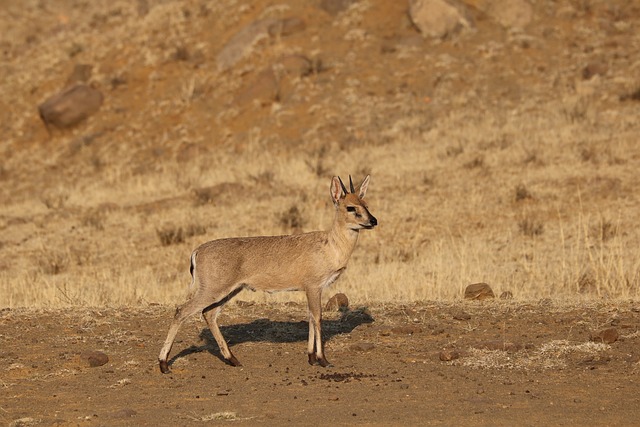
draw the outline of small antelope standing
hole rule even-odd
[[[309,314],[308,360],[311,365],[318,364],[325,367],[330,365],[324,354],[321,332],[321,296],[323,289],[335,282],[344,270],[357,242],[360,229],[371,229],[377,225],[377,220],[369,211],[364,199],[370,179],[367,175],[356,192],[350,176],[350,192],[339,177],[332,177],[330,192],[336,211],[332,229],[295,235],[223,239],[207,242],[195,249],[191,256],[191,295],[187,302],[178,308],[159,356],[160,372],[169,373],[168,356],[180,325],[190,316],[201,311],[226,362],[233,366],[239,366],[240,362],[231,352],[217,324],[217,318],[224,304],[245,288],[270,292],[292,290],[304,290],[307,295]]]

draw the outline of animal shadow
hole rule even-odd
[[[249,342],[290,343],[308,340],[308,321],[272,321],[266,318],[260,318],[249,323],[224,326],[219,327],[230,348],[237,344]],[[374,322],[373,318],[366,309],[358,309],[352,310],[348,309],[341,309],[341,315],[338,320],[322,320],[322,335],[325,342],[337,335],[349,333],[359,325]],[[200,339],[204,341],[204,345],[199,346],[193,345],[179,352],[169,362],[169,366],[178,359],[185,356],[206,351],[226,363],[211,332],[208,327],[202,329],[199,335]]]

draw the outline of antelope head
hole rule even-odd
[[[356,191],[351,176],[349,176],[349,191],[345,186],[340,177],[333,177],[330,190],[332,199],[337,212],[340,217],[344,219],[345,224],[350,230],[358,231],[361,229],[371,229],[377,225],[377,220],[369,211],[366,203],[364,199],[370,179],[370,175],[367,175]]]

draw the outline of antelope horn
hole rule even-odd
[[[350,187],[350,189],[351,193],[355,193],[355,191],[351,175],[349,175]]]
[[[346,188],[340,177],[338,176],[339,181],[343,191],[345,195],[349,193]]]

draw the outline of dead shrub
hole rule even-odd
[[[467,169],[476,169],[484,167],[485,165],[484,157],[480,156],[476,157],[470,161],[465,163],[464,166]]]
[[[519,184],[516,186],[515,193],[515,201],[518,202],[525,200],[529,200],[534,199],[532,195],[529,191],[524,184]]]
[[[105,228],[104,224],[106,219],[106,214],[104,210],[98,209],[91,209],[85,213],[81,219],[82,226],[90,227],[101,231]]]
[[[591,234],[593,237],[601,242],[605,242],[616,236],[618,233],[618,227],[612,222],[606,219],[601,219],[598,224],[591,227]]]
[[[583,272],[580,276],[577,281],[577,286],[579,294],[597,294],[598,288],[597,290],[597,285],[596,280],[591,272]]]
[[[531,237],[537,236],[542,234],[544,230],[544,224],[540,221],[530,215],[527,215],[518,222],[518,226],[521,233],[526,236]]]
[[[280,214],[280,224],[286,228],[293,229],[300,229],[304,227],[305,221],[297,205],[293,205],[286,211]]]
[[[191,224],[185,228],[181,227],[176,227],[173,225],[167,225],[161,229],[157,229],[156,232],[163,247],[184,242],[186,238],[204,234],[206,233],[206,228],[203,226],[195,224]]]
[[[41,270],[44,274],[51,275],[55,275],[60,274],[66,271],[70,263],[68,254],[58,251],[45,251],[43,250],[37,260],[38,265]]]

